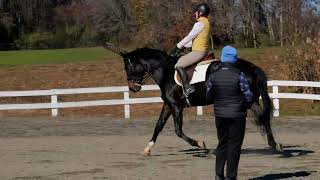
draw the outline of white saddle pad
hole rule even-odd
[[[218,61],[215,59],[211,60],[210,60],[198,63],[196,67],[192,78],[190,82],[190,84],[192,84],[205,81],[206,76],[206,72],[209,66],[213,61]],[[178,75],[177,71],[175,71],[174,78],[175,82],[180,86],[182,86],[182,84],[178,79]]]

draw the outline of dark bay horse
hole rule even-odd
[[[129,89],[134,92],[140,91],[142,85],[148,76],[152,77],[159,86],[161,90],[161,97],[164,101],[160,116],[154,130],[153,136],[144,151],[146,155],[150,155],[151,149],[155,143],[159,134],[162,130],[168,119],[172,115],[174,120],[175,132],[179,137],[183,139],[191,145],[196,147],[205,148],[205,143],[202,141],[197,141],[185,135],[182,129],[183,123],[183,111],[187,106],[186,100],[183,96],[182,88],[174,82],[174,65],[177,61],[177,57],[170,56],[165,52],[155,49],[145,48],[137,49],[131,52],[126,52],[123,50],[110,44],[106,44],[104,47],[121,55],[124,61],[125,69],[127,76]],[[282,150],[281,144],[277,144],[274,139],[271,126],[272,103],[268,94],[267,87],[267,78],[262,69],[247,61],[239,59],[237,65],[246,76],[250,83],[254,95],[255,103],[251,109],[254,115],[254,121],[263,134],[267,133],[268,145],[275,150]],[[200,82],[193,85],[197,91],[189,95],[189,99],[191,106],[201,106],[213,104],[206,99],[206,82]],[[208,67],[207,76],[219,65],[220,61],[215,61]],[[260,104],[259,99],[260,95],[262,99],[262,105]]]

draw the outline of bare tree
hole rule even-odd
[[[263,4],[262,3],[262,8],[263,8],[266,19],[268,29],[269,39],[269,44],[273,46],[275,45],[275,36],[273,24],[275,18],[275,14],[274,10],[276,9],[276,4],[274,0],[265,0]]]
[[[319,0],[191,0],[164,0],[160,1],[148,0],[26,0],[0,0],[0,30],[2,34],[0,40],[14,42],[15,40],[24,38],[33,33],[38,32],[52,36],[58,35],[61,29],[67,31],[79,30],[79,34],[72,39],[82,38],[82,30],[86,32],[96,40],[107,40],[125,43],[129,41],[134,41],[140,46],[146,46],[163,49],[169,48],[173,46],[185,35],[189,32],[195,20],[194,20],[192,11],[195,4],[202,2],[208,3],[212,10],[209,18],[212,27],[211,32],[218,45],[222,45],[226,43],[236,43],[240,45],[244,44],[245,47],[257,47],[264,42],[264,37],[268,37],[266,43],[270,45],[279,45],[284,46],[289,44],[293,45],[304,41],[307,37],[312,38],[318,35],[320,23],[319,9],[320,5]]]
[[[251,32],[252,36],[252,39],[254,48],[258,47],[257,46],[257,40],[256,27],[254,15],[256,7],[255,5],[255,1],[245,0],[240,0],[240,9],[243,19],[244,31],[244,35],[246,43],[247,45],[248,43],[249,32]]]
[[[92,0],[87,2],[91,8],[89,14],[94,26],[97,30],[100,35],[102,39],[107,39],[119,42],[128,40],[132,38],[133,36],[135,24],[134,20],[133,20],[131,11],[130,4],[127,0]]]

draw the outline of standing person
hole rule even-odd
[[[209,12],[210,14],[210,9],[208,5],[204,3],[197,5],[194,11],[194,14],[197,21],[194,25],[190,33],[183,39],[178,43],[176,49],[180,49],[184,47],[192,47],[192,51],[186,55],[181,57],[175,65],[175,69],[176,69],[182,81],[184,94],[186,97],[195,90],[188,82],[188,76],[186,72],[185,68],[200,61],[200,60],[206,56],[208,49],[210,26],[208,18]]]
[[[226,163],[226,180],[236,180],[241,150],[245,132],[247,109],[250,108],[253,102],[253,94],[250,89],[249,84],[245,76],[235,65],[237,61],[237,50],[229,45],[223,48],[221,56],[221,64],[217,70],[209,76],[207,83],[207,99],[214,103],[215,122],[219,141],[216,151],[216,180],[224,180],[224,168]]]

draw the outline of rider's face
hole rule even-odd
[[[202,13],[203,12],[195,11],[194,14],[195,18],[197,19],[201,17]]]
[[[200,16],[200,15],[199,11],[195,11],[194,14],[194,15],[197,20]]]

